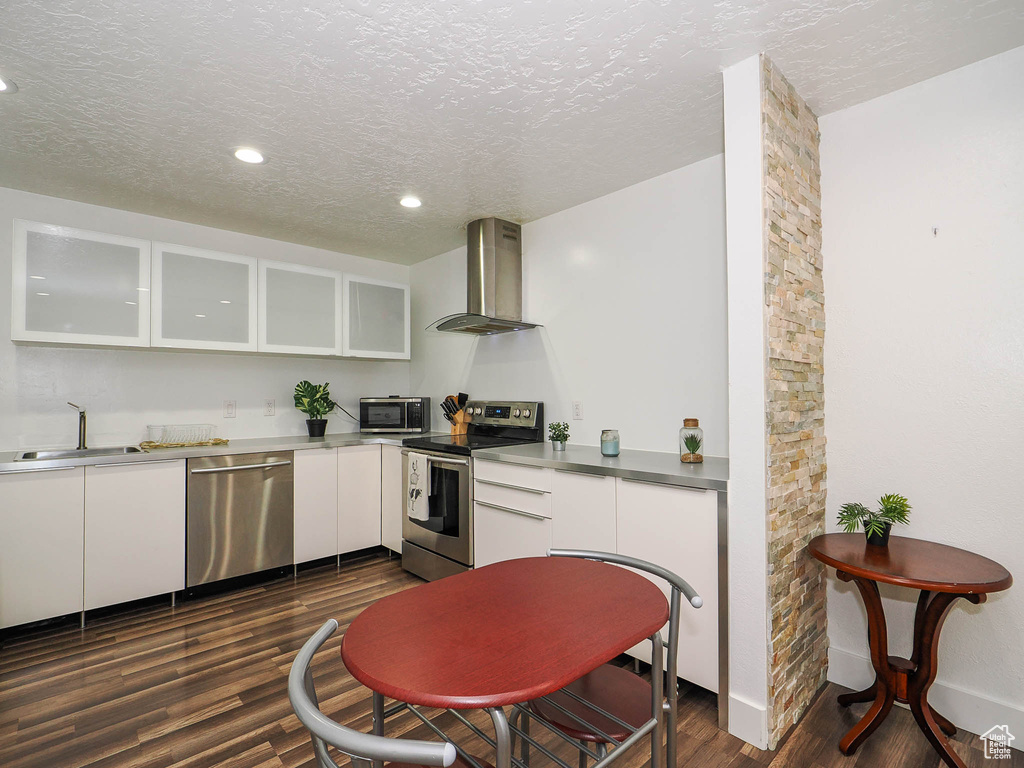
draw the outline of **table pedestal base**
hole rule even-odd
[[[956,728],[949,720],[933,710],[927,702],[927,692],[936,678],[938,639],[942,625],[950,609],[958,598],[963,597],[976,604],[985,601],[985,594],[961,594],[921,592],[915,613],[913,651],[910,659],[888,655],[886,622],[877,585],[874,581],[855,577],[837,570],[839,580],[856,583],[867,609],[869,640],[872,664],[876,674],[875,682],[868,689],[838,696],[838,703],[843,706],[861,702],[873,702],[866,715],[840,740],[839,747],[842,754],[851,755],[886,718],[895,701],[908,704],[918,725],[945,763],[952,768],[965,768],[965,764],[952,749],[947,737],[956,734]]]

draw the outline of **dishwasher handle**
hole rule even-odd
[[[191,474],[205,474],[229,472],[235,471],[276,467],[289,465],[292,463],[289,459],[283,461],[267,462],[263,463],[231,466],[191,469],[189,470]]]

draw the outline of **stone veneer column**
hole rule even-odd
[[[767,482],[768,604],[770,614],[768,704],[769,744],[773,746],[799,719],[819,688],[826,683],[828,641],[826,632],[825,569],[806,554],[806,543],[825,529],[826,472],[823,381],[824,301],[822,277],[819,136],[817,118],[766,55],[761,58],[762,129],[764,288],[766,351],[765,381]]]

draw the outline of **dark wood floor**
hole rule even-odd
[[[297,649],[327,617],[337,618],[342,627],[318,656],[314,666],[323,710],[333,718],[362,730],[370,730],[370,695],[343,669],[338,648],[344,628],[364,607],[384,596],[420,583],[387,557],[376,555],[345,563],[340,571],[330,566],[300,573],[298,580],[285,579],[168,606],[149,605],[91,618],[85,631],[71,624],[38,628],[0,638],[0,765],[4,768],[165,767],[294,768],[314,766],[309,738],[291,712],[286,695],[286,674]],[[728,768],[782,767],[829,768],[874,766],[932,768],[938,761],[906,710],[895,710],[887,723],[851,758],[843,758],[834,745],[855,716],[834,704],[835,687],[826,690],[778,752],[762,752],[717,729],[714,695],[688,686],[683,692],[677,737],[681,766]],[[475,753],[487,757],[487,747],[447,714],[437,713],[436,723]],[[432,738],[425,727],[406,714],[388,720],[388,735]],[[985,765],[976,736],[960,733],[957,748],[972,767]],[[575,765],[575,756],[565,744],[551,746]],[[639,768],[644,762],[641,749],[623,768]],[[480,712],[471,719],[488,732],[489,720]],[[1011,765],[1024,766],[1018,751]],[[537,755],[534,765],[547,763]]]

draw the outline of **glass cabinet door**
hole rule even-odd
[[[342,274],[338,272],[293,264],[267,261],[259,259],[259,351],[316,355],[342,355],[341,325],[342,321]]]
[[[150,245],[149,241],[15,219],[13,243],[12,340],[121,346],[148,346],[150,341]]]
[[[233,351],[257,351],[257,262],[255,258],[163,243],[153,243],[152,294],[152,346]]]
[[[350,275],[344,275],[344,337],[343,354],[347,356],[396,359],[410,359],[410,299],[409,286]]]

